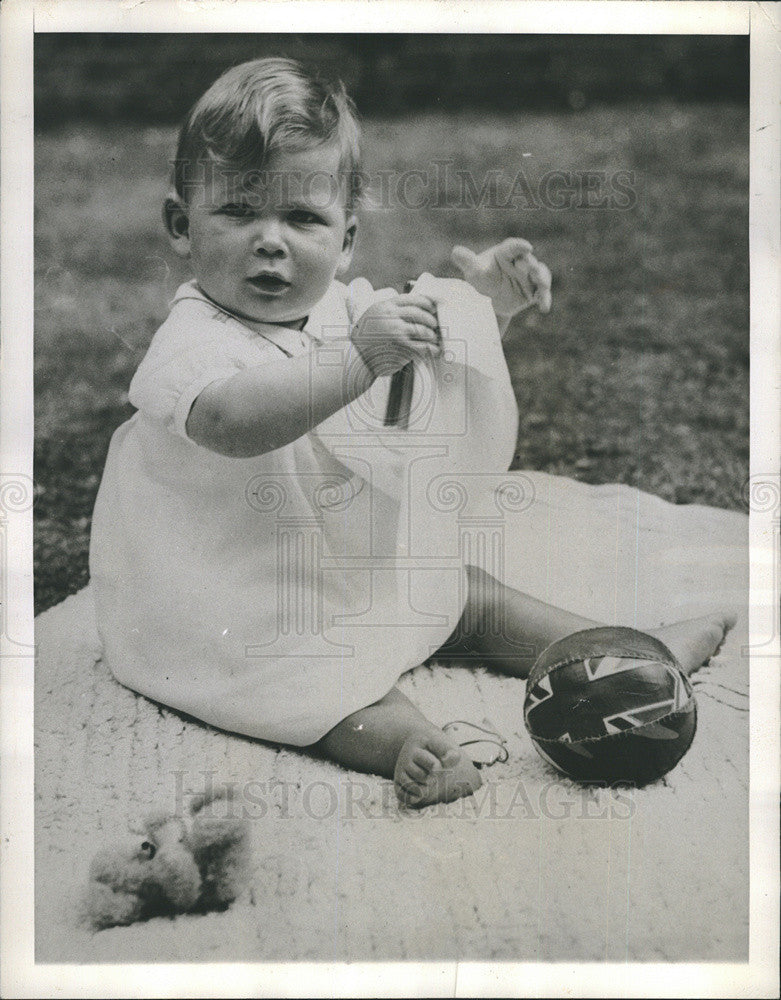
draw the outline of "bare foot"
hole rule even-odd
[[[678,660],[685,674],[693,673],[705,664],[721,647],[727,634],[736,623],[736,615],[729,612],[721,612],[661,627],[648,632],[662,641],[670,650]]]
[[[441,732],[432,726],[431,731],[423,731],[408,738],[401,748],[395,767],[394,782],[397,795],[400,801],[407,806],[421,807],[438,802],[448,802],[473,793],[479,788],[482,782],[478,771],[466,755]]]

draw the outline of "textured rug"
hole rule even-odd
[[[413,812],[397,806],[391,783],[291,751],[221,732],[139,697],[116,683],[101,660],[89,587],[36,619],[36,958],[38,962],[484,960],[534,961],[742,961],[748,948],[748,667],[744,621],[732,632],[718,658],[694,678],[699,712],[698,732],[690,752],[667,777],[641,790],[584,788],[559,776],[536,754],[522,724],[523,684],[482,669],[428,664],[403,677],[401,687],[435,722],[488,720],[506,739],[509,759],[483,770],[485,785],[470,799]],[[717,603],[747,604],[747,518],[697,507],[674,507],[622,487],[591,487],[536,475],[523,532],[508,523],[503,557],[517,586],[579,612],[643,628],[697,613]],[[250,822],[253,863],[244,894],[225,912],[156,919],[122,928],[91,932],[77,920],[89,860],[98,847],[124,837],[151,808],[182,811],[199,791],[228,788]]]

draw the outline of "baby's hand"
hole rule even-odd
[[[498,245],[491,248],[478,255],[463,246],[454,247],[451,257],[452,261],[461,271],[465,280],[479,292],[491,298],[496,316],[509,318],[535,304],[543,314],[549,312],[552,304],[551,291],[551,274],[546,265],[538,261],[532,254],[532,245],[520,238],[508,238]]]
[[[441,350],[435,304],[428,297],[418,294],[411,293],[392,296],[370,306],[351,327],[350,338],[373,377],[391,375],[412,360],[425,357]]]

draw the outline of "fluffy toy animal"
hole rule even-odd
[[[148,817],[144,825],[144,833],[133,846],[99,851],[91,861],[86,904],[88,922],[96,929],[128,924],[156,916],[172,916],[179,913],[199,913],[224,909],[235,899],[247,881],[248,857],[248,822],[244,818],[207,816],[206,807],[214,803],[217,797],[202,797],[194,803],[186,819],[160,813]]]

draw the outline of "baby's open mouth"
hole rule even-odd
[[[280,293],[289,287],[290,283],[278,276],[273,274],[267,273],[248,278],[248,280],[255,288],[267,294],[273,294]]]

